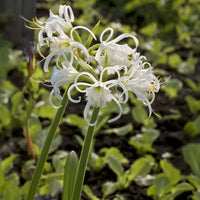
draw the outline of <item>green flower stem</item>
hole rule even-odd
[[[51,145],[56,133],[56,130],[64,113],[65,110],[68,103],[67,88],[66,90],[61,103],[62,106],[58,109],[54,119],[51,124],[49,131],[44,144],[42,148],[42,150],[38,160],[36,168],[33,175],[31,183],[29,189],[28,194],[26,199],[29,200],[33,200],[35,199],[35,195],[37,191],[38,186],[44,167],[45,163],[47,159],[48,155]]]
[[[84,179],[86,171],[88,161],[92,144],[95,131],[94,132],[95,126],[89,126],[87,131],[82,149],[82,150],[81,154],[78,168],[76,176],[76,179],[74,187],[73,196],[73,200],[80,200],[82,191],[83,183],[84,183]],[[99,111],[99,107],[94,107],[90,121],[90,123],[94,123],[97,120]]]

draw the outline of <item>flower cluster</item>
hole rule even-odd
[[[152,112],[151,105],[155,97],[155,92],[158,92],[160,87],[160,81],[153,73],[150,63],[146,62],[146,58],[136,51],[139,43],[136,37],[130,34],[122,34],[112,40],[113,34],[113,28],[106,28],[101,34],[99,39],[100,43],[90,47],[84,45],[76,30],[79,29],[83,29],[89,32],[89,37],[97,40],[93,32],[84,26],[72,26],[72,22],[74,21],[74,15],[70,6],[60,5],[58,16],[54,14],[51,11],[48,19],[44,22],[40,21],[36,18],[32,20],[36,27],[34,29],[39,29],[38,38],[38,43],[37,50],[44,59],[44,71],[48,72],[50,63],[53,58],[55,64],[53,72],[49,82],[53,88],[50,95],[50,102],[53,107],[57,108],[51,100],[54,93],[59,100],[63,99],[60,93],[60,87],[64,85],[69,85],[68,94],[69,100],[75,103],[80,103],[82,94],[78,99],[72,96],[73,92],[85,94],[85,98],[87,102],[84,111],[84,117],[88,125],[93,126],[97,123],[96,122],[91,124],[88,119],[89,111],[90,107],[104,107],[109,102],[114,101],[119,110],[118,115],[108,121],[113,122],[118,119],[119,119],[122,114],[122,109],[121,105],[127,103],[129,96],[129,92],[133,92],[139,100],[149,107],[149,117]],[[127,44],[119,44],[124,39],[132,39],[134,43],[134,48],[132,48]],[[41,52],[41,48],[48,48],[50,53],[45,57]]]

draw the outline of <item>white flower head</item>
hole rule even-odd
[[[138,100],[142,101],[144,104],[148,106],[149,110],[149,117],[151,116],[152,110],[151,105],[153,102],[155,98],[155,92],[158,92],[160,87],[160,82],[156,76],[153,73],[152,69],[153,69],[149,63],[145,62],[146,63],[141,63],[143,64],[138,66],[140,67],[132,66],[135,67],[131,72],[131,73],[123,82],[126,86],[129,91],[131,91],[137,96]],[[149,67],[145,68],[146,64]]]
[[[99,63],[101,70],[104,66],[106,55],[108,59],[108,66],[117,66],[119,70],[125,66],[126,66],[130,65],[130,61],[133,60],[133,56],[136,52],[138,44],[138,41],[136,37],[130,34],[122,34],[113,40],[110,40],[113,34],[113,29],[111,28],[106,28],[102,33],[100,37],[100,40],[101,44],[96,54],[95,58],[98,63]],[[135,48],[133,49],[126,44],[121,45],[117,43],[126,38],[131,38],[134,40],[135,44]],[[104,35],[108,32],[110,32],[110,33],[106,40],[103,40]]]
[[[71,90],[75,88],[78,92],[83,93],[85,93],[86,97],[87,103],[84,110],[84,117],[86,121],[89,126],[94,126],[98,122],[90,123],[88,120],[88,115],[90,107],[102,107],[106,106],[106,103],[109,102],[114,101],[117,105],[119,109],[119,114],[115,117],[109,120],[108,122],[113,122],[117,120],[121,117],[122,113],[122,109],[120,103],[126,103],[128,99],[128,92],[126,88],[122,83],[117,80],[120,79],[120,75],[117,69],[112,68],[113,72],[115,70],[117,74],[118,78],[119,79],[113,79],[103,82],[103,75],[106,71],[110,69],[110,67],[109,67],[102,69],[99,80],[95,80],[97,79],[91,74],[87,72],[81,72],[76,78],[74,82],[70,87],[68,91],[68,94],[69,100],[75,103],[79,103],[81,99],[80,96],[78,100],[73,99],[71,96]],[[121,87],[122,92],[119,98],[115,97],[114,93],[112,92],[112,88],[118,87],[117,86]],[[93,83],[79,82],[78,81],[79,78],[84,75],[89,77]],[[80,86],[87,87],[84,89],[80,88]]]
[[[73,67],[69,67],[65,69],[57,69],[55,66],[53,72],[53,73],[49,81],[51,84],[53,88],[50,94],[49,100],[51,105],[55,108],[60,108],[53,104],[52,99],[53,94],[55,94],[58,100],[62,100],[62,97],[60,93],[60,89],[59,88],[64,85],[68,85],[74,82],[75,79],[78,74],[78,73]]]

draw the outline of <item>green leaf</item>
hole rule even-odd
[[[104,183],[102,187],[103,198],[101,199],[103,199],[107,196],[114,193],[117,189],[118,187],[116,182],[112,182],[108,181],[109,182]]]
[[[88,126],[87,125],[86,120],[81,117],[75,114],[70,114],[66,116],[63,120],[63,122],[65,122],[70,125],[75,126],[81,127],[80,128]]]
[[[197,192],[193,192],[192,200],[199,200],[200,198],[200,191],[195,191]]]
[[[200,83],[199,85],[197,84],[192,80],[188,78],[186,78],[185,81],[188,86],[194,91],[196,92],[199,91],[200,93]]]
[[[35,100],[34,102],[33,98],[30,98],[26,108],[27,119],[29,119],[35,104]]]
[[[131,166],[130,170],[129,174],[130,172],[129,178],[128,176],[129,181],[131,181],[135,179],[141,178],[147,175],[150,171],[152,167],[152,163],[149,160],[149,159],[142,157],[144,158],[140,158],[135,161]]]
[[[128,161],[123,155],[118,148],[114,147],[110,147],[112,148],[102,148],[100,151],[100,153],[105,153],[105,154],[104,158],[106,162],[109,156],[113,156],[117,158],[121,163],[128,163]]]
[[[47,103],[43,102],[41,102],[41,104],[36,106],[33,111],[35,113],[40,117],[43,118],[53,119],[57,111],[58,110],[52,107],[52,106]]]
[[[134,107],[131,112],[133,118],[136,122],[141,123],[143,124],[148,117],[146,110],[142,107],[144,106],[139,106],[139,105],[135,107]]]
[[[158,174],[155,179],[154,178],[153,184],[152,186],[148,188],[147,193],[148,196],[153,196],[153,199],[159,200],[157,199],[162,199],[163,196],[164,198],[169,189],[169,181],[168,177],[164,174]]]
[[[21,91],[18,91],[20,92],[16,92],[11,98],[12,106],[12,115],[16,115],[21,111],[24,104],[23,103],[23,96]]]
[[[152,147],[153,142],[158,138],[160,134],[158,130],[152,129],[147,129],[144,133],[140,134],[138,134],[135,136],[131,137],[130,141],[128,142],[137,149],[137,153],[141,155],[142,154],[146,153],[147,152],[155,152],[155,149],[153,148]]]
[[[163,85],[162,89],[163,88],[166,94],[170,99],[175,98],[178,94],[178,92],[181,88],[182,90],[182,85],[183,85],[181,81],[177,79],[170,79]]]
[[[199,179],[200,177],[200,155],[199,157],[200,153],[200,144],[189,144],[185,146],[182,149],[182,153],[185,161],[190,167],[194,175],[198,176]]]
[[[76,179],[76,175],[78,166],[78,158],[75,152],[73,151],[68,155],[65,167],[64,177],[63,194],[63,200],[71,200],[73,195],[74,184]]]
[[[92,43],[93,38],[94,39],[92,35],[90,34],[87,40],[85,45],[87,49],[88,48],[89,48],[91,43]],[[92,31],[94,35],[95,35],[99,27],[100,23],[100,21],[98,21],[96,25],[93,27]]]
[[[13,163],[14,159],[18,156],[17,154],[13,154],[11,155],[7,158],[3,160],[0,164],[1,169],[4,174],[4,175],[8,173],[12,168],[13,167]]]
[[[181,170],[179,170],[174,167],[173,166],[173,165],[166,160],[164,159],[165,160],[161,160],[160,163],[162,169],[164,173],[168,178],[170,182],[169,184],[171,185],[171,186],[176,184],[184,178],[181,174],[180,171]]]
[[[195,137],[196,135],[200,133],[200,116],[198,116],[195,120],[191,122],[187,122],[184,127],[184,130],[187,136],[191,138]]]
[[[182,64],[178,67],[180,68],[177,68],[178,72],[184,74],[193,74],[195,70],[195,66],[198,61],[199,60],[191,55],[190,54],[186,62],[180,63]]]
[[[188,105],[190,110],[193,114],[197,114],[198,112],[199,110],[200,112],[200,100],[196,100],[193,96],[187,95],[185,98],[186,101]]]
[[[9,126],[11,122],[11,117],[9,109],[7,107],[0,103],[0,108],[1,112],[0,117],[0,131],[2,127],[6,127],[5,128],[9,127]]]
[[[152,36],[155,32],[156,34],[157,27],[157,23],[153,22],[154,23],[149,24],[146,26],[140,29],[140,32],[145,35],[148,36]]]
[[[83,188],[84,193],[92,200],[101,200],[99,198],[95,196],[91,190],[88,185],[84,185]]]
[[[111,156],[108,157],[107,162],[109,166],[116,175],[119,176],[123,174],[124,170],[124,169],[119,160],[115,157],[111,155]]]
[[[177,69],[182,61],[181,57],[177,54],[173,54],[168,57],[169,60],[168,61],[171,68]]]
[[[193,186],[185,182],[181,183],[176,185],[177,186],[172,187],[170,191],[171,191],[172,194],[171,195],[173,198],[174,199],[180,195],[186,192],[191,191],[195,188],[191,187]]]
[[[124,136],[131,132],[133,129],[133,125],[130,123],[126,125],[119,128],[106,129],[104,132],[107,134],[113,134],[113,133],[119,136]]]
[[[191,184],[192,185],[194,186],[196,190],[200,190],[200,180],[197,176],[191,175],[187,177],[187,179]]]

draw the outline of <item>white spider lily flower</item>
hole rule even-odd
[[[121,78],[120,77],[118,70],[113,68],[112,70],[116,70],[115,71],[118,77],[117,79],[113,79],[103,82],[103,75],[105,71],[109,70],[110,67],[109,67],[102,69],[99,80],[95,80],[97,79],[91,74],[87,72],[81,72],[75,79],[74,84],[72,84],[68,90],[68,96],[69,100],[75,103],[79,103],[81,99],[80,96],[78,100],[73,99],[71,96],[71,90],[75,88],[78,92],[83,93],[85,93],[86,97],[87,103],[84,110],[84,118],[89,126],[94,126],[98,122],[90,123],[89,123],[88,119],[88,115],[90,107],[102,107],[106,106],[106,103],[109,102],[114,101],[117,105],[119,109],[119,114],[115,117],[109,120],[108,122],[113,122],[117,120],[121,117],[122,113],[122,108],[120,104],[121,103],[126,103],[128,100],[128,91],[124,85],[120,82],[117,80]],[[113,92],[112,91],[113,88],[117,87],[118,86],[120,87],[122,91],[119,99],[115,97]],[[80,82],[78,82],[78,80],[82,75],[87,76],[91,79],[92,83]],[[81,89],[80,86],[85,87],[85,89]]]
[[[51,84],[53,88],[51,92],[49,97],[49,101],[52,107],[56,108],[60,108],[56,106],[55,106],[52,101],[52,100],[53,95],[54,93],[59,101],[62,100],[62,97],[60,93],[60,89],[59,88],[64,85],[68,85],[74,82],[74,81],[76,77],[79,73],[76,70],[76,69],[70,66],[64,69],[56,69],[58,68],[54,67],[53,73],[49,81]]]
[[[133,66],[137,69],[133,69],[129,76],[124,77],[123,81],[122,79],[123,84],[127,87],[128,90],[133,92],[139,100],[143,102],[144,104],[148,106],[149,112],[149,118],[151,115],[153,110],[152,109],[151,105],[153,102],[155,98],[155,92],[158,92],[160,88],[160,81],[153,73],[152,69],[153,69],[149,63],[145,62],[139,67]],[[148,66],[146,69],[145,66],[148,65]]]
[[[73,50],[76,48],[81,50],[85,56],[86,58],[86,63],[89,59],[89,55],[88,51],[84,45],[79,42],[76,42],[73,37],[73,32],[77,29],[83,29],[88,31],[94,38],[96,41],[96,38],[92,31],[87,28],[83,26],[77,26],[73,28],[72,29],[70,33],[70,37],[66,36],[64,37],[54,37],[46,38],[46,43],[49,48],[50,48],[51,52],[46,58],[45,60],[44,67],[44,71],[47,72],[48,72],[48,68],[50,61],[55,55],[57,56],[56,63],[57,67],[60,68],[59,65],[59,61],[60,57],[63,57],[65,61],[67,66],[69,62],[72,65],[73,58],[74,54]],[[41,45],[41,43],[38,44],[38,51],[42,57],[44,57],[41,53],[40,51],[40,47],[43,46],[43,41]],[[70,61],[67,56],[68,55],[69,55],[70,53]]]
[[[44,69],[45,72],[48,72],[48,67],[51,60],[54,56],[57,56],[56,60],[56,64],[59,69],[59,61],[61,57],[63,57],[65,61],[66,65],[68,65],[68,62],[71,66],[73,62],[74,54],[73,49],[76,48],[80,49],[84,54],[86,57],[86,62],[89,58],[89,54],[85,46],[78,42],[73,41],[69,38],[65,38],[65,39],[58,37],[49,38],[47,44],[50,48],[51,51],[49,55],[45,58]],[[39,49],[38,50],[40,53]]]
[[[139,43],[136,37],[130,34],[122,34],[113,40],[109,41],[111,38],[113,34],[113,29],[111,28],[107,28],[101,33],[100,40],[101,44],[98,50],[97,51],[95,58],[96,60],[99,64],[101,69],[104,68],[105,60],[107,55],[108,62],[108,66],[118,66],[116,67],[120,70],[123,66],[129,66],[131,61],[134,60],[134,56],[136,53],[137,47]],[[134,40],[135,44],[135,48],[133,49],[126,44],[121,45],[117,43],[126,38],[131,38]],[[108,32],[110,32],[110,33],[106,40],[103,40],[104,35]]]
[[[38,34],[38,40],[41,45],[44,45],[44,42],[47,38],[55,36],[53,35],[57,33],[59,34],[59,35],[64,37],[66,35],[65,32],[67,32],[72,29],[72,24],[70,23],[74,21],[74,15],[72,10],[70,6],[62,5],[60,5],[59,10],[59,15],[55,15],[50,9],[49,14],[49,18],[44,22],[38,20],[37,18],[33,19],[33,23],[38,27],[32,29],[40,29],[39,33]],[[47,37],[43,35],[45,35],[46,33]],[[29,28],[31,28],[30,26]]]

